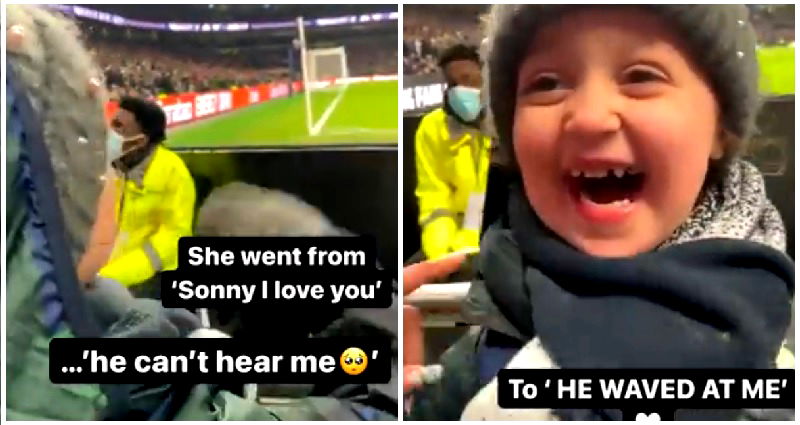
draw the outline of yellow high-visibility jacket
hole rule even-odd
[[[115,280],[128,287],[143,283],[159,271],[177,269],[178,239],[185,236],[191,236],[195,201],[195,191],[194,182],[185,164],[177,154],[160,145],[143,161],[125,174],[116,178],[115,214],[117,225],[117,230],[113,248],[108,261],[99,271],[98,276]]]
[[[440,107],[426,115],[422,120],[416,133],[415,148],[417,179],[416,195],[418,199],[419,211],[419,222],[422,229],[422,249],[428,259],[436,259],[449,253],[467,248],[477,248],[479,244],[479,228],[463,228],[463,217],[468,205],[471,194],[485,194],[490,157],[491,139],[476,129],[462,125],[446,114]]]

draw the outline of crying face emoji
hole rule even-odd
[[[340,357],[340,364],[344,372],[350,375],[359,375],[367,368],[367,357],[364,351],[359,348],[352,347],[345,350]]]

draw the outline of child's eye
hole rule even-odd
[[[625,77],[625,81],[632,84],[643,83],[658,81],[662,81],[667,78],[661,72],[651,68],[640,67],[636,67],[627,71]]]
[[[649,97],[657,95],[664,86],[662,83],[667,83],[669,80],[668,76],[660,70],[652,66],[638,65],[627,69],[623,75],[622,82],[624,89],[629,92],[629,95],[636,97]]]
[[[550,74],[545,74],[536,77],[533,82],[530,83],[525,91],[529,93],[534,92],[543,92],[555,90],[561,87],[561,84],[557,76]]]
[[[566,86],[562,80],[556,74],[541,74],[532,79],[530,82],[522,86],[522,90],[519,92],[520,99],[527,103],[538,105],[548,105],[558,103],[564,97]]]

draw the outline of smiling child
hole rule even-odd
[[[444,354],[442,380],[415,393],[411,419],[619,419],[618,410],[505,410],[497,407],[495,374],[503,368],[774,368],[790,320],[795,266],[785,253],[785,231],[778,212],[767,198],[763,178],[756,168],[739,157],[752,132],[759,103],[755,37],[744,5],[705,5],[579,6],[569,5],[494,5],[488,35],[487,94],[500,146],[508,155],[513,178],[503,216],[486,231],[481,243],[480,280],[473,283],[463,313],[479,326]],[[686,412],[678,418],[741,419],[747,412]]]

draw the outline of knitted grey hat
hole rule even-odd
[[[756,116],[760,103],[758,88],[758,68],[755,33],[749,22],[747,6],[742,5],[641,5],[636,6],[655,12],[669,21],[688,44],[694,61],[708,76],[720,107],[722,126],[742,143],[754,130]],[[552,5],[494,5],[486,23],[488,60],[484,70],[485,93],[490,107],[489,125],[493,125],[503,155],[513,158],[511,146],[511,134],[514,117],[516,87],[518,70],[525,57],[530,43],[538,28],[569,11],[579,7],[614,7],[610,6]],[[736,154],[736,146],[727,146],[726,159]]]

